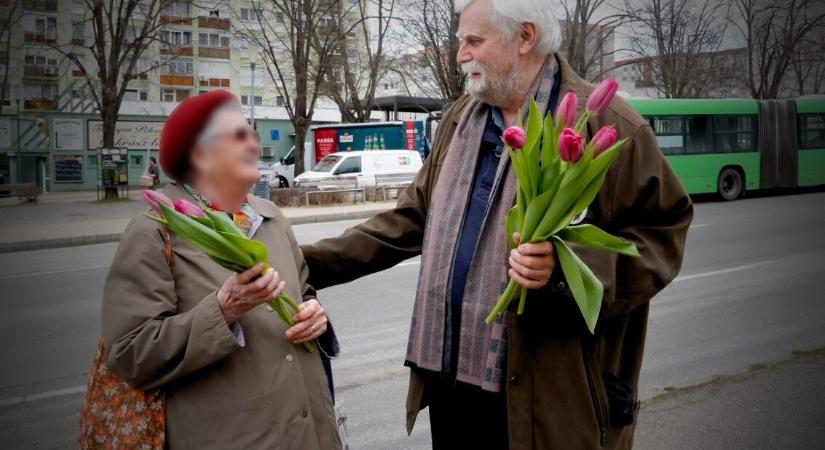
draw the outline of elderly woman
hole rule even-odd
[[[206,449],[253,448],[340,449],[332,402],[322,355],[337,352],[335,337],[307,279],[307,268],[287,220],[272,203],[246,194],[260,177],[257,167],[259,144],[256,133],[248,124],[235,97],[227,91],[214,91],[185,100],[169,117],[162,132],[159,151],[161,168],[176,182],[161,191],[171,198],[197,199],[217,210],[228,212],[247,235],[268,245],[272,270],[257,278],[261,266],[237,275],[227,271],[174,234],[167,235],[159,225],[142,215],[133,219],[123,235],[105,285],[102,320],[108,367],[137,389],[161,388],[167,395],[166,444],[169,448]],[[288,328],[263,304],[284,290],[293,298],[303,299],[294,327]],[[299,343],[317,339],[321,352],[309,353]],[[171,249],[171,259],[164,256]]]

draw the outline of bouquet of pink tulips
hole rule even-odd
[[[567,93],[559,105],[555,120],[549,112],[543,121],[534,100],[530,104],[526,131],[520,127],[510,127],[503,133],[503,139],[511,160],[518,182],[516,205],[508,212],[505,225],[510,247],[515,248],[513,233],[520,233],[522,243],[551,241],[567,283],[590,331],[594,332],[603,297],[603,285],[588,267],[569,247],[568,243],[633,256],[639,255],[635,246],[630,242],[613,236],[591,224],[571,225],[571,221],[583,214],[597,195],[605,179],[605,174],[627,139],[618,140],[615,128],[611,126],[602,127],[588,143],[581,135],[589,119],[605,112],[619,85],[613,79],[607,79],[588,97],[586,112],[577,118],[577,99],[575,93]],[[507,309],[511,302],[519,297],[518,314],[523,313],[528,290],[511,279],[505,290],[486,319],[488,324]]]
[[[267,248],[261,241],[248,239],[225,213],[212,210],[204,205],[198,205],[183,199],[173,201],[157,191],[143,190],[143,198],[154,212],[146,213],[148,217],[164,226],[204,253],[215,262],[228,270],[238,273],[243,272],[260,262],[265,264],[262,274],[270,269]],[[278,297],[270,300],[268,304],[289,327],[294,324],[291,312],[298,312],[298,305],[287,294],[281,293]],[[310,342],[304,342],[304,348],[313,353],[315,346]]]

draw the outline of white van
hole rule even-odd
[[[371,150],[369,151],[337,152],[326,156],[317,163],[313,169],[295,177],[294,186],[299,186],[303,183],[337,177],[357,177],[359,186],[376,186],[376,175],[399,175],[408,174],[413,176],[419,171],[423,164],[419,152],[407,150]]]

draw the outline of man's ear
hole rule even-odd
[[[519,37],[519,53],[521,56],[525,56],[531,53],[536,47],[538,39],[538,31],[535,23],[531,22],[524,22],[521,26],[521,31]]]

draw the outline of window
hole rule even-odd
[[[0,66],[4,66],[8,64],[8,52],[4,50],[0,50]]]
[[[161,46],[165,48],[180,46],[187,46],[191,45],[191,32],[187,31],[171,30],[163,30],[161,36],[163,45]]]
[[[334,175],[357,173],[361,172],[361,156],[351,156],[351,157],[344,159],[339,166],[335,171]]]
[[[210,10],[209,13],[209,17],[212,18],[219,18],[220,16],[220,11],[218,10]]]
[[[654,130],[658,144],[663,154],[667,155],[682,154],[684,151],[684,122],[683,117],[655,117],[650,119],[650,123]]]
[[[140,155],[133,155],[130,157],[133,166],[142,166],[142,156]]]
[[[34,21],[34,32],[38,34],[44,35],[48,38],[53,39],[56,37],[56,17],[37,17]]]
[[[193,73],[193,65],[191,59],[170,59],[163,64],[161,68],[161,73],[165,75],[176,75],[191,76]]]
[[[285,22],[285,17],[283,13],[277,13],[276,15],[276,19],[277,23],[284,24]]]
[[[190,2],[183,0],[176,0],[171,2],[164,6],[163,11],[165,15],[188,17],[190,16]]]
[[[85,36],[85,27],[83,22],[76,22],[72,24],[72,36],[73,40],[83,40]]]
[[[255,97],[254,95],[254,102],[255,106],[261,106],[262,104],[262,96],[260,96],[256,95]],[[241,101],[242,105],[249,105],[249,96],[247,95],[242,95],[241,97]]]
[[[230,43],[230,40],[228,36],[222,36],[217,33],[205,33],[201,32],[203,33],[199,33],[199,45],[203,47],[228,48]]]
[[[139,102],[144,102],[148,101],[148,91],[144,89],[127,89],[124,94],[123,101]]]
[[[190,96],[190,91],[185,89],[179,89],[163,88],[161,94],[161,102],[178,102],[182,101],[186,99]]]
[[[263,16],[262,11],[254,8],[240,8],[240,14],[241,20],[246,21],[263,21]]]
[[[711,153],[713,150],[710,145],[709,134],[709,128],[710,120],[708,116],[688,116],[685,121],[685,132],[686,149],[685,153],[690,154],[694,154]]]
[[[40,54],[26,54],[24,58],[25,65],[29,66],[52,67],[57,67],[57,59]]]
[[[799,145],[800,149],[821,149],[825,148],[825,113],[818,113],[816,114],[799,114]]]
[[[57,95],[58,85],[54,84],[42,84],[24,83],[24,100],[45,100],[52,101],[56,99]]]
[[[714,152],[719,153],[746,152],[751,152],[756,151],[755,144],[755,116],[713,116],[713,128],[714,134],[713,138]]]
[[[284,96],[278,95],[276,98],[276,106],[280,106],[281,107],[285,106]]]

